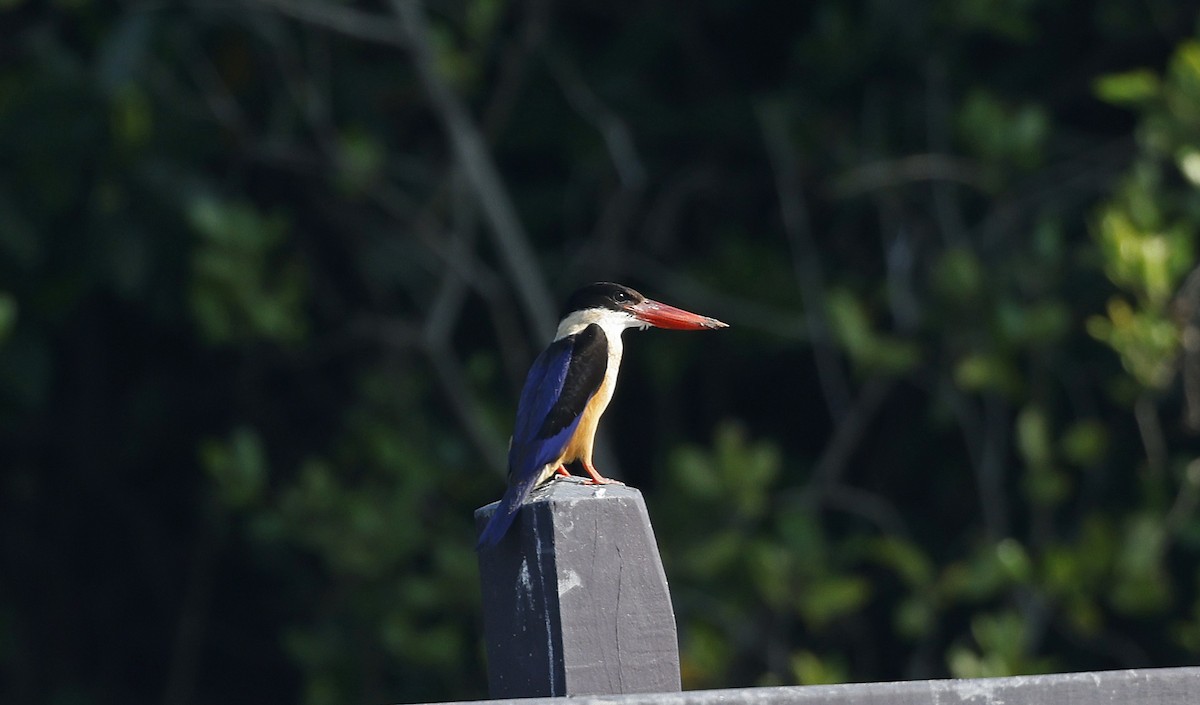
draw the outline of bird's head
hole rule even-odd
[[[560,331],[594,322],[607,328],[611,326],[618,329],[655,327],[679,330],[696,330],[724,328],[728,325],[714,318],[693,313],[647,298],[632,288],[611,282],[597,282],[583,287],[572,294],[565,306]]]

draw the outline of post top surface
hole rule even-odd
[[[569,478],[559,477],[554,479],[534,490],[529,497],[526,504],[592,501],[599,501],[617,499],[631,499],[641,501],[642,495],[638,489],[622,484],[594,484],[583,478],[573,476]],[[490,515],[499,501],[478,508],[475,513],[477,517],[481,514]]]

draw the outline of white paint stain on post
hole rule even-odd
[[[532,583],[527,559],[523,557],[518,576],[519,591],[526,594],[530,593],[532,590]]]
[[[560,575],[558,579],[558,594],[560,598],[574,589],[582,586],[582,580],[576,571],[568,569],[565,573]]]
[[[544,612],[545,633],[546,639],[547,669],[550,692],[554,695],[560,695],[560,690],[555,678],[556,672],[556,660],[553,635],[554,624],[551,617],[551,610],[547,609]],[[539,562],[539,575],[545,577],[545,566],[542,562],[546,553],[543,546],[543,537],[539,524],[539,513],[531,511],[532,531],[537,549],[535,556]]]
[[[950,686],[939,688],[943,692],[953,692],[963,703],[981,703],[985,705],[1005,705],[1005,701],[996,694],[997,681],[985,679],[977,680],[941,681],[933,681]],[[938,687],[934,687],[935,702],[939,702],[941,693]]]
[[[524,614],[533,610],[534,606],[533,602],[534,598],[532,582],[528,563],[527,559],[523,559],[518,573],[517,584],[515,592],[517,599],[516,609],[518,614]],[[522,632],[527,628],[524,622],[522,622],[520,628]]]

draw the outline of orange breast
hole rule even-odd
[[[580,423],[556,465],[581,460],[591,465],[594,439],[600,418],[611,400],[615,388],[612,382],[614,375],[607,373],[601,385],[588,401],[581,416]]]

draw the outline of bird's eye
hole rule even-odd
[[[625,292],[617,291],[613,297],[615,302],[620,303],[624,303],[630,301],[631,297]]]

